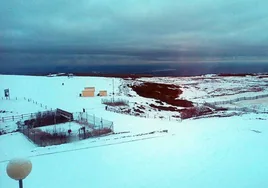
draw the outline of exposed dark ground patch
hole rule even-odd
[[[193,107],[193,103],[190,101],[179,99],[175,99],[181,95],[182,93],[182,91],[179,86],[174,85],[155,83],[145,82],[138,85],[129,85],[139,96],[147,98],[152,98],[164,102],[173,106],[186,107]]]
[[[149,106],[156,109],[166,111],[178,111],[179,113],[179,111],[176,107],[170,106],[166,107],[168,106],[162,106],[151,104]]]

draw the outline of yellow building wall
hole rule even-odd
[[[94,95],[94,91],[91,91],[85,90],[83,91],[82,92],[82,96],[85,97],[94,97],[95,93]]]
[[[107,96],[107,91],[100,91],[99,94],[101,96]]]
[[[93,87],[85,87],[85,89],[83,90],[88,91],[95,91],[95,88]]]

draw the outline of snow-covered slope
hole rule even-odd
[[[178,85],[182,87],[183,93],[181,97],[195,102],[199,102],[206,101],[206,102],[217,101],[228,100],[240,97],[248,96],[252,96],[263,94],[268,94],[268,88],[267,90],[268,83],[268,79],[257,76],[233,77],[223,77],[215,75],[203,75],[205,76],[187,77],[180,77],[179,79],[175,77],[164,77],[142,78],[137,80],[142,81],[147,81],[159,83],[168,83]]]
[[[169,187],[173,188],[182,187],[188,188],[211,187],[221,188],[268,187],[266,178],[268,171],[266,161],[268,154],[266,150],[268,141],[266,124],[267,120],[267,114],[257,114],[249,113],[242,116],[223,118],[210,118],[194,120],[185,120],[181,122],[160,120],[161,119],[142,118],[113,113],[105,110],[100,97],[90,98],[80,98],[79,94],[84,87],[93,86],[98,90],[107,89],[110,94],[112,90],[112,78],[92,78],[40,77],[10,76],[0,76],[0,90],[10,87],[11,101],[0,100],[0,109],[11,111],[6,115],[32,112],[45,109],[41,106],[23,99],[29,98],[51,108],[61,108],[75,112],[86,108],[87,112],[114,121],[115,131],[125,133],[90,139],[57,146],[53,146],[41,148],[34,145],[19,133],[13,133],[0,136],[0,187],[16,187],[18,183],[8,177],[4,171],[9,160],[15,157],[29,157],[33,164],[33,171],[24,181],[24,186],[28,188],[50,188],[63,187],[67,188],[82,187],[128,187],[132,188],[143,187],[154,187],[158,188]],[[134,102],[142,99],[146,101],[151,100],[135,96],[131,97],[120,96]],[[117,95],[119,95],[118,86],[124,81],[115,78],[115,86]],[[167,134],[161,130],[168,130]],[[5,127],[5,122],[0,124]],[[2,112],[1,117],[6,116]]]

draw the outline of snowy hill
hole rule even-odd
[[[142,82],[165,83],[170,83],[180,86],[183,92],[179,97],[200,104],[237,98],[243,96],[256,96],[268,93],[266,87],[268,79],[256,76],[248,77],[219,77],[214,75],[203,78],[192,77],[178,78],[149,78],[131,79],[88,77],[45,77],[0,75],[0,91],[9,88],[11,100],[0,99],[0,110],[5,112],[0,114],[0,118],[46,110],[59,108],[74,112],[81,112],[84,107],[87,113],[113,121],[116,134],[83,140],[61,145],[44,147],[38,147],[19,132],[10,133],[0,136],[0,187],[16,187],[18,183],[8,177],[4,171],[9,160],[15,157],[27,157],[33,162],[33,171],[24,181],[25,187],[30,188],[40,187],[49,188],[63,187],[67,188],[80,187],[131,187],[135,188],[140,187],[183,187],[187,188],[204,187],[230,188],[245,187],[267,187],[266,176],[268,169],[265,164],[268,154],[265,147],[268,140],[266,133],[267,116],[264,112],[268,105],[266,98],[250,101],[242,101],[224,106],[240,106],[258,109],[258,113],[246,112],[238,116],[222,118],[213,117],[209,118],[178,120],[167,118],[161,119],[160,116],[171,117],[179,112],[158,110],[151,108],[149,104],[158,104],[156,99],[141,97],[127,85],[142,84]],[[84,98],[78,96],[85,87],[95,87],[96,91],[107,90],[109,95],[103,98],[111,99],[113,90],[115,91],[115,97],[129,101],[129,108],[137,108],[137,106],[144,106],[147,118],[117,113],[105,110],[105,105],[101,103],[102,97]],[[15,130],[16,126],[15,122],[1,122],[0,129]],[[68,123],[65,126],[75,126]],[[165,102],[163,106],[169,106]]]

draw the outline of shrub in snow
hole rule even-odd
[[[7,134],[4,130],[0,130],[0,135]]]
[[[102,129],[98,129],[100,130],[96,129],[91,132],[92,137],[93,136],[99,136],[103,135],[114,132],[111,130],[113,129],[108,128],[104,128]]]
[[[49,134],[51,133],[42,132],[40,135],[41,146],[54,145],[63,144],[61,143],[66,143],[67,141],[67,137],[65,133],[57,133]]]
[[[196,106],[194,107],[181,110],[180,115],[181,115],[181,119],[185,119],[193,117],[195,117],[208,114],[212,113],[212,110],[204,106]]]
[[[54,111],[47,111],[42,113],[40,112],[36,113],[35,118],[29,119],[31,120],[25,120],[23,124],[29,128],[40,127],[44,126],[57,124],[61,123],[65,123],[69,121],[68,119],[55,113]]]
[[[129,101],[128,100],[118,99],[113,100],[115,99],[102,99],[102,104],[104,104],[110,106],[127,106],[129,105]]]
[[[51,132],[52,133],[43,131],[40,129],[24,129],[20,131],[36,144],[40,146],[58,145],[59,144],[66,143],[67,141],[67,137],[66,132],[59,132],[61,131]]]
[[[145,112],[139,109],[135,109],[134,107],[134,111],[140,114],[140,113],[144,113]]]

